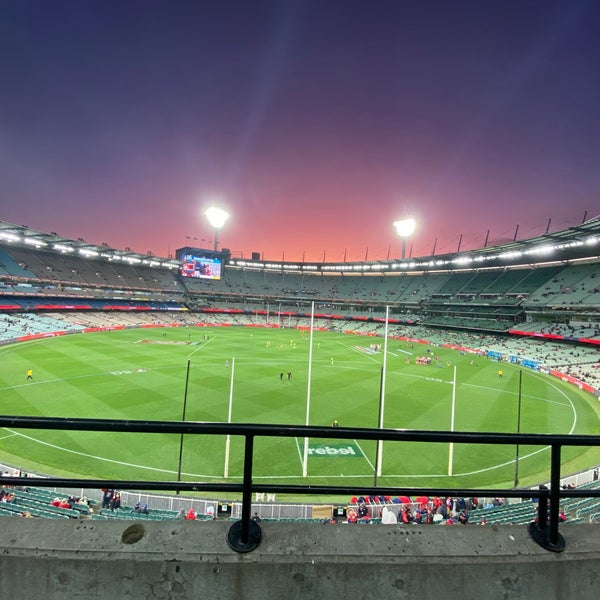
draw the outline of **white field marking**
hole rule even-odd
[[[36,381],[31,381],[24,383],[6,387],[0,389],[0,391],[4,391],[37,385],[57,383],[82,379],[112,375],[118,371],[106,371],[104,372],[100,372],[63,378],[59,378]],[[119,371],[119,373],[124,373],[124,371],[129,371],[131,372],[126,374],[137,374],[166,369],[183,369],[182,365],[167,365],[169,366],[155,367],[139,370],[136,368],[127,370]]]
[[[194,354],[205,347],[207,344],[211,343],[214,339],[214,337],[211,337],[207,340],[202,340],[206,343],[204,343],[196,347],[193,351],[189,353],[187,357],[188,359]]]
[[[500,464],[470,472],[462,473],[454,473],[454,475],[466,476],[478,474],[495,470],[502,467],[511,465],[515,463],[515,458]],[[525,459],[530,458],[542,452],[549,450],[551,446],[546,446],[523,456],[518,458],[520,462]]]
[[[125,462],[81,452],[73,450],[53,444],[39,440],[30,436],[4,428],[14,436],[18,436],[33,442],[59,450],[67,453],[74,454],[99,461],[148,470],[169,474],[176,474],[176,470],[167,469],[163,469]],[[213,480],[225,480],[223,476],[214,475],[191,473],[184,472],[181,474],[190,477],[198,477],[209,478]],[[324,476],[319,476],[313,477],[318,479],[357,477],[367,477],[369,474],[357,475],[346,476],[342,475]],[[274,476],[257,476],[253,475],[253,479],[273,480]],[[278,474],[277,479],[297,479],[299,475],[279,476]],[[243,475],[238,476],[232,476],[227,479],[231,480],[243,480]],[[295,442],[298,444],[297,437]],[[298,445],[299,454],[300,449]]]
[[[4,391],[46,384],[51,384],[104,376],[115,376],[116,371],[104,371],[80,375],[75,375],[70,377],[41,380],[36,380],[0,388],[0,391]],[[180,369],[185,368],[180,364],[178,365],[169,365],[149,367],[141,369],[137,368],[128,369],[118,372],[121,373],[128,371],[132,372],[126,374],[141,374],[153,371],[158,371],[170,369]],[[264,366],[275,365],[280,366],[281,360],[270,361],[251,362],[252,365],[260,365]],[[222,360],[203,362],[202,367],[209,366],[217,366],[222,365]],[[361,365],[361,361],[354,363],[346,363],[340,368],[349,368],[358,370],[350,365],[354,364]],[[293,364],[305,364],[305,361],[298,359],[297,360],[287,361]],[[195,369],[200,368],[200,365],[192,364],[190,368]],[[238,362],[245,362],[242,359]],[[325,363],[329,361],[321,361]]]
[[[533,376],[547,383],[566,399],[572,409],[574,417],[572,425],[568,435],[573,433],[576,425],[577,417],[576,409],[571,399],[566,393],[544,377],[537,375]],[[469,476],[483,473],[498,469],[515,463],[514,459],[500,464],[469,472],[461,473],[454,473],[453,476]],[[386,477],[397,478],[408,478],[412,477],[419,478],[425,478],[434,476],[439,477],[450,477],[446,474],[439,475],[386,475]],[[519,461],[525,460],[549,449],[551,446],[546,446],[520,457]],[[568,406],[568,405],[553,401],[546,401],[558,404],[562,406]],[[491,388],[482,388],[486,390]],[[531,398],[528,395],[524,397]],[[472,386],[475,387],[483,387],[481,386]]]
[[[49,447],[67,453],[85,457],[103,462],[153,471],[170,474],[174,474],[178,471],[168,469],[164,469],[137,464],[120,461],[74,450],[46,442],[24,434],[5,428],[8,431],[15,435],[23,438],[35,443]],[[185,473],[186,476],[203,477],[214,477],[210,475],[204,475],[189,473]]]
[[[236,366],[238,363],[253,366],[270,366],[275,365],[280,366],[282,363],[282,359],[272,359],[261,361],[250,360],[236,357]],[[344,369],[361,370],[372,373],[374,371],[370,371],[364,366],[364,362],[360,361],[344,361],[343,364],[339,364],[339,369]],[[299,358],[284,359],[286,363],[297,365],[305,365],[307,364],[306,360]],[[313,360],[313,364],[322,365],[329,365],[329,358],[325,359]],[[214,363],[206,362],[202,365],[222,364],[222,362]],[[353,365],[359,365],[357,367]]]
[[[0,391],[4,391],[37,385],[52,383],[57,383],[102,376],[111,375],[115,371],[107,371],[81,375],[64,378],[58,378],[45,380],[25,382],[21,384],[0,388]],[[575,414],[575,409],[570,399],[567,395],[544,377],[536,376],[549,384],[567,399],[568,404],[534,396],[524,395],[525,398],[542,401],[563,406],[571,406]],[[434,383],[452,384],[452,381],[435,378],[425,375],[420,375],[393,370],[387,372],[397,375],[430,381]],[[170,369],[181,369],[182,365],[166,365],[146,368],[141,371],[134,369],[129,369],[131,374]],[[485,390],[504,393],[516,396],[516,392],[482,386],[476,384],[462,383],[463,386],[478,388]],[[270,361],[251,362],[252,365],[280,365],[281,361],[277,359]],[[359,361],[350,363],[346,362],[339,368],[349,368],[358,370],[350,365],[362,365],[363,361]],[[210,361],[203,363],[203,366],[221,365],[221,361],[219,360],[214,362]],[[298,358],[289,362],[301,364],[305,364],[304,360]],[[370,355],[364,354],[347,346],[346,347],[353,350],[362,357],[365,356],[372,359]],[[198,365],[191,364],[191,368],[198,368]],[[326,360],[318,362],[328,363],[330,361]],[[239,362],[245,362],[242,358]]]
[[[33,442],[56,449],[60,451],[93,459],[98,461],[170,474],[176,474],[175,470],[159,468],[125,462],[73,450],[53,444],[39,440],[33,437],[5,428],[13,436],[18,436]],[[441,472],[440,474],[416,474],[396,475],[386,474],[385,477],[392,479],[408,479],[412,478],[419,479],[435,477],[451,477]],[[504,463],[465,473],[454,473],[453,476],[468,476],[487,472],[501,468],[515,463],[513,459]],[[312,479],[318,479],[341,478],[346,479],[367,477],[369,474],[360,475],[356,473],[351,475],[329,475],[311,476]],[[190,477],[205,477],[218,480],[225,479],[224,477],[213,475],[190,473],[181,473]],[[542,448],[521,457],[520,461],[533,456],[550,448],[549,446]],[[296,479],[299,475],[277,476],[278,479]],[[273,479],[275,476],[253,476],[254,479]],[[374,467],[363,452],[363,453],[373,472]],[[243,476],[233,476],[228,479],[243,479]],[[297,438],[296,439],[299,455],[300,449]]]
[[[320,479],[324,480],[333,479],[350,479],[370,477],[373,473],[366,473],[364,474],[359,474],[347,475],[343,474],[329,475],[310,475],[306,478],[315,480]],[[296,480],[303,477],[298,475],[256,476],[253,473],[252,480],[284,480],[289,479]],[[227,480],[243,480],[243,475],[237,475],[235,476],[230,476]],[[213,480],[223,480],[224,478],[220,476],[209,476]]]
[[[543,398],[534,396],[524,395],[523,397],[527,398],[531,400],[540,401],[545,402],[549,404],[556,404],[556,405],[568,407],[570,405],[569,404],[554,400],[550,400],[546,398]],[[571,406],[573,408],[572,403]]]
[[[19,342],[15,342],[7,344],[0,349],[0,355],[14,351],[20,350],[23,345],[36,345],[40,343],[61,338],[65,336],[56,336],[52,337],[41,338],[34,340],[28,340]]]
[[[550,380],[545,377],[543,378],[536,374],[533,375],[533,376],[547,383],[566,399],[570,405],[573,412],[573,423],[571,428],[568,434],[572,434],[575,428],[577,421],[577,414],[576,409],[571,399],[564,391],[559,388]]]
[[[27,439],[68,452],[92,458],[101,461],[130,466],[167,473],[175,473],[175,471],[132,464],[92,455],[56,446],[16,432],[12,432],[12,435],[18,435]],[[37,382],[31,382],[6,388],[0,388],[0,391],[43,383],[50,383],[110,374],[110,372],[105,372],[81,376]],[[574,415],[573,423],[569,433],[570,435],[574,430],[576,425],[577,415],[575,407],[569,396],[546,378],[538,375],[534,374],[535,377],[546,382],[563,396],[567,401],[571,407]],[[453,476],[467,476],[492,471],[509,465],[514,464],[514,459],[504,463],[465,473],[454,473]],[[385,475],[385,477],[405,479],[411,478],[450,477],[446,474],[437,475],[433,474],[408,474],[406,475]],[[327,476],[313,476],[313,479],[344,478],[344,479],[365,477],[365,475],[341,475]],[[534,456],[550,448],[550,446],[546,446],[519,458],[520,461]],[[400,372],[396,372],[396,374],[422,379],[433,379],[427,376],[417,375]],[[495,390],[492,388],[465,383],[464,385],[472,387],[479,387],[486,390],[499,391],[506,393],[515,394],[514,392],[506,392],[506,390]],[[532,399],[545,401],[563,406],[567,406],[566,404],[541,398],[529,396],[524,396]],[[217,476],[185,473],[186,476],[198,476],[209,477],[213,479],[224,479]],[[352,350],[362,356],[366,356],[372,360],[372,356],[361,353],[350,346],[348,346],[340,341],[346,348]],[[173,366],[157,367],[148,370],[155,370],[175,368],[181,368],[180,365],[171,365]],[[25,343],[34,343],[57,338],[44,338],[39,340],[35,340]],[[294,479],[296,476],[281,476],[280,479]],[[266,476],[259,476],[254,479],[272,479],[272,477]],[[363,452],[363,455],[373,470],[372,465]],[[230,479],[240,479],[243,477],[230,477]],[[300,451],[297,439],[296,440],[299,453]],[[273,362],[278,365],[278,360]],[[440,382],[447,383],[440,380],[436,380]]]
[[[16,435],[18,435],[14,432],[7,435],[0,437],[0,440],[7,439]]]
[[[299,458],[299,460],[301,468],[303,467],[303,453],[300,447],[297,436],[296,438],[295,436],[295,440]]]
[[[399,349],[396,351],[402,353],[406,354],[411,355],[411,356],[415,354],[413,353],[405,350]]]
[[[353,441],[356,445],[362,454],[367,463],[368,463],[371,470],[373,472],[375,471],[375,467],[368,458],[366,454],[362,449],[362,448],[355,438]],[[303,462],[303,457],[301,448],[297,436],[295,439],[301,466]],[[358,475],[350,475],[353,477],[365,477]],[[344,475],[339,475],[336,477],[347,477]]]
[[[515,458],[500,464],[473,471],[462,473],[455,473],[451,476],[444,474],[435,475],[431,474],[425,475],[390,475],[386,474],[385,477],[402,479],[417,478],[444,477],[443,478],[462,476],[469,476],[491,471],[508,466],[515,463]],[[564,390],[559,388],[545,377],[541,377],[540,375],[534,374],[535,377],[547,383],[552,387],[567,400],[568,404],[536,397],[528,396],[523,396],[527,398],[544,401],[562,406],[571,406],[574,415],[572,425],[569,434],[572,434],[575,428],[577,420],[577,416],[576,409],[571,399]],[[549,449],[551,446],[546,446],[527,454],[519,457],[519,461],[525,460]],[[487,390],[494,389],[472,384],[461,384],[481,388]],[[414,377],[423,377],[421,376],[410,375]],[[494,390],[503,392],[505,390]],[[513,391],[507,393],[515,394]]]
[[[508,395],[518,396],[518,392],[515,392],[507,390],[499,389],[467,383],[464,383],[460,386],[479,388],[488,391],[499,392]],[[560,406],[569,406],[573,407],[572,403],[570,404],[570,400],[567,396],[567,402],[560,402],[555,400],[551,400],[544,398],[533,396],[525,394],[522,398],[527,398],[533,400],[537,400],[551,404],[556,404]],[[562,393],[562,391],[555,388],[558,391]],[[551,383],[544,380],[551,385]]]
[[[447,473],[431,474],[402,474],[398,475],[386,474],[383,476],[388,479],[429,479],[433,477],[446,478],[450,478],[458,476],[469,476],[495,470],[515,463],[513,458],[512,460],[500,464],[470,472],[460,473],[454,473],[450,477]],[[324,479],[327,478],[341,477],[346,479],[364,477],[368,475],[358,475],[355,474],[351,475],[325,476],[326,475],[314,476],[315,479],[320,478]],[[550,446],[546,446],[519,458],[520,461],[550,449]]]
[[[25,345],[37,345],[41,343],[48,343],[52,341],[64,340],[68,336],[61,335],[59,336],[55,336],[17,342],[12,342],[0,347],[0,356],[4,354],[20,350]],[[132,343],[127,340],[111,340],[111,347],[118,344],[125,345]],[[84,335],[88,335],[78,331],[77,334],[81,333]]]
[[[403,377],[408,377],[417,379],[426,380],[437,383],[451,384],[454,382],[451,380],[446,380],[430,376],[431,375],[417,375],[412,373],[408,373],[401,371],[392,370],[392,371],[388,370],[388,374],[390,373],[394,375],[399,375]],[[486,389],[491,389],[489,388],[483,388]]]
[[[573,422],[568,435],[572,434],[575,429],[577,420],[577,414],[575,406],[569,396],[545,377],[542,377],[534,374],[535,377],[547,383],[566,399],[569,404],[564,404],[546,400],[548,402],[552,402],[564,406],[571,406],[573,413]],[[469,472],[463,473],[454,473],[453,476],[470,476],[487,472],[511,465],[515,463],[515,458],[506,462],[500,464]],[[532,457],[551,448],[550,446],[546,446],[520,457],[519,456],[519,461]],[[394,476],[386,475],[386,477],[399,478],[408,478],[412,477],[419,478],[428,477],[432,476],[418,475],[400,475]],[[449,477],[447,474],[445,475],[437,475],[441,477]]]
[[[364,353],[357,349],[352,346],[347,346],[349,345],[344,344],[340,341],[339,343],[344,346],[346,350],[350,350],[358,354],[362,357],[368,358],[370,360],[379,364],[380,362],[381,361],[375,359],[373,355],[368,354]]]
[[[366,454],[362,449],[360,445],[355,438],[353,441],[359,449],[363,455],[364,458],[369,465],[372,471],[374,472],[375,470],[375,468],[371,461],[368,458]]]

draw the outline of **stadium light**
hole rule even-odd
[[[205,215],[208,219],[210,224],[214,229],[214,252],[218,251],[218,233],[220,229],[224,226],[229,217],[229,213],[222,209],[214,206],[212,206],[205,211]]]
[[[394,222],[394,226],[396,230],[397,235],[401,238],[402,242],[402,259],[404,259],[406,254],[406,243],[407,239],[411,236],[414,231],[416,226],[416,221],[412,218],[408,218]]]

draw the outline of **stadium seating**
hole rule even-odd
[[[493,350],[504,356],[531,360],[600,388],[597,347],[583,344],[569,345],[506,334],[510,329],[568,337],[600,340],[600,267],[597,262],[503,269],[367,275],[354,273],[339,275],[318,274],[226,266],[221,280],[180,280],[174,271],[59,254],[32,248],[4,245],[0,247],[0,288],[3,309],[0,313],[0,341],[59,331],[79,331],[87,327],[208,324],[308,326],[311,301],[324,316],[316,324],[329,330],[367,335],[383,335],[386,306],[391,305],[390,335],[423,339],[438,344],[457,344],[484,351]],[[518,507],[487,510],[484,514],[474,510],[471,523],[484,516],[490,522],[531,518],[531,502]],[[565,501],[570,520],[600,518],[600,504]],[[33,512],[50,512],[53,517],[64,518],[85,515],[79,508],[67,514],[42,508],[43,500],[30,491],[27,499]],[[173,514],[155,509],[146,517],[94,513],[93,518],[174,518]],[[238,309],[241,313],[195,312],[205,309]],[[125,310],[116,312],[105,310],[117,301]],[[72,310],[74,299],[87,310]],[[386,505],[374,498],[372,506]],[[293,314],[278,316],[279,310]],[[149,309],[143,311],[129,310],[138,307]],[[16,511],[2,508],[11,515]]]

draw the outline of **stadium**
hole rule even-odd
[[[445,255],[351,263],[280,263],[234,258],[228,249],[179,248],[176,258],[160,258],[64,238],[4,222],[0,222],[3,350],[1,413],[29,416],[168,419],[193,421],[357,426],[423,430],[459,431],[597,435],[600,429],[598,420],[600,319],[600,219],[594,218],[569,229],[503,245]],[[12,432],[1,439],[0,458],[7,468],[57,476],[123,478],[176,479],[179,448],[176,441],[155,439],[123,443],[123,438],[58,432],[30,435]],[[435,446],[425,449],[405,444],[385,450],[378,476],[389,485],[463,486],[534,485],[547,481],[547,449],[523,448],[517,461],[513,448],[457,447],[449,469],[447,449]],[[254,478],[264,483],[341,482],[359,487],[372,482],[376,469],[377,443],[355,441],[346,447],[330,440],[305,448],[304,440],[260,440]],[[241,480],[244,453],[235,440],[226,460],[223,439],[186,442],[179,474],[209,481]],[[563,476],[578,474],[578,484],[591,479],[600,459],[596,448],[571,449],[564,458]],[[378,421],[382,405],[386,408],[383,424]],[[119,446],[118,460],[108,449]]]
[[[92,524],[102,522],[101,534],[121,537],[102,559],[116,583],[131,571],[122,561],[136,551],[143,580],[154,580],[156,543],[179,564],[169,578],[180,581],[179,566],[192,576],[183,591],[199,585],[198,564],[215,572],[212,556],[227,570],[239,571],[221,546],[279,564],[290,552],[286,536],[298,536],[292,546],[302,545],[300,571],[318,559],[335,571],[354,568],[346,550],[343,568],[332,558],[356,542],[354,527],[322,528],[322,524],[360,523],[360,543],[380,546],[386,523],[398,523],[399,534],[417,533],[442,556],[451,556],[456,544],[476,544],[502,554],[502,525],[527,524],[529,535],[512,530],[530,560],[547,563],[528,546],[531,537],[543,551],[562,552],[566,546],[557,524],[574,541],[582,571],[595,554],[583,528],[600,519],[599,469],[600,395],[600,217],[568,229],[502,245],[443,255],[341,263],[273,262],[233,257],[229,250],[183,247],[173,259],[137,254],[0,221],[0,387],[0,461],[4,477],[0,512],[10,544],[27,545],[40,573],[53,570],[52,559],[37,556],[38,531],[14,516],[45,517],[50,552],[73,574],[84,559],[96,563],[103,547]],[[378,553],[369,578],[387,581],[383,572],[406,548],[400,539]],[[187,526],[188,520],[213,522],[198,550],[197,533]],[[440,529],[439,524],[468,523],[490,526],[470,529],[463,541],[461,527]],[[487,558],[477,568],[491,578],[498,572],[494,560]],[[74,521],[78,531],[54,530],[52,523]],[[217,579],[211,586],[242,598],[229,584]],[[103,574],[102,593],[114,585]],[[12,566],[24,563],[8,549]],[[404,527],[429,522],[437,527]],[[282,532],[268,527],[300,527]],[[71,588],[58,577],[59,590]]]
[[[596,600],[600,554],[600,238],[599,183],[600,3],[584,0],[565,2],[316,2],[312,0],[205,2],[35,1],[0,3],[3,27],[1,128],[0,303],[0,591],[5,598],[179,600],[216,597],[220,600],[325,600],[359,596],[459,599]]]

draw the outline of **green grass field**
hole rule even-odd
[[[141,329],[66,336],[7,346],[0,349],[0,414],[127,419],[181,420],[187,367],[190,360],[186,420],[227,421],[233,367],[233,422],[305,424],[308,382],[309,332],[240,327],[200,328]],[[425,354],[426,346],[390,340],[388,347],[384,427],[439,430],[450,430],[453,368],[457,367],[455,431],[516,432],[520,368],[502,363],[503,377],[498,376],[499,363],[470,356],[432,346],[442,365],[416,366],[414,356]],[[179,452],[179,436],[3,429],[0,433],[0,461],[55,475],[124,479],[176,480]],[[377,427],[382,353],[369,353],[369,344],[383,340],[315,331],[313,342],[310,424],[330,425],[336,418],[342,426]],[[382,486],[511,486],[514,478],[515,446],[455,445],[452,478],[448,477],[448,444],[389,443],[384,444]],[[307,479],[302,478],[303,439],[257,438],[255,442],[254,482],[371,485],[376,442],[348,441],[353,453],[330,454],[340,447],[339,440],[312,440]],[[596,398],[558,380],[523,368],[521,431],[525,433],[600,433],[599,407]],[[185,436],[182,468],[184,481],[221,481],[224,473],[225,439],[217,436]],[[539,483],[548,479],[549,449],[520,447],[520,485]],[[563,475],[599,462],[598,450],[575,448],[563,450]],[[241,480],[244,440],[232,438],[229,474],[232,481]],[[330,446],[329,454],[318,454],[318,447]],[[33,368],[33,381],[25,381],[28,368]]]

